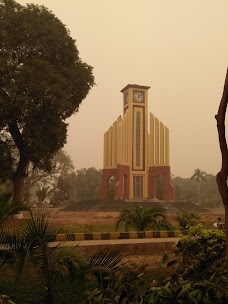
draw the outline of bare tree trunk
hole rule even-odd
[[[220,172],[218,172],[217,177],[217,182],[219,191],[225,208],[225,224],[226,246],[226,259],[227,269],[228,267],[228,189],[227,185],[228,171],[228,151],[226,139],[225,128],[225,119],[228,100],[228,69],[227,71],[226,77],[225,81],[223,94],[218,111],[218,113],[215,117],[217,121],[217,125],[219,141],[222,158],[222,164]]]
[[[24,184],[24,180],[27,173],[28,164],[29,164],[28,160],[21,157],[20,158],[16,172],[13,176],[12,180],[13,180],[14,189],[13,198],[14,205],[17,206],[22,204],[24,199],[23,192]]]
[[[18,125],[16,121],[13,121],[9,126],[9,131],[19,151],[20,158],[19,159],[18,165],[16,171],[12,176],[12,180],[14,185],[14,190],[13,199],[14,205],[18,206],[22,204],[24,199],[23,196],[23,189],[25,176],[27,175],[27,171],[29,163],[29,161],[27,155],[27,151],[25,142],[21,133]]]

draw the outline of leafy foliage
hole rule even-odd
[[[121,212],[116,224],[116,229],[118,229],[122,224],[126,232],[129,228],[133,228],[139,231],[143,231],[152,229],[153,230],[170,230],[172,229],[171,225],[167,222],[165,215],[165,209],[158,207],[147,207],[145,208],[140,205],[135,205],[132,209],[128,208],[123,209]]]
[[[201,224],[195,226],[190,228],[188,236],[183,236],[176,246],[176,252],[178,256],[180,256],[185,267],[184,274],[188,277],[205,278],[207,272],[211,274],[217,265],[222,262],[225,257],[225,235],[223,231],[216,229],[207,229],[203,228]]]
[[[108,276],[104,279],[105,285],[95,289],[93,292],[88,293],[84,303],[87,304],[110,303],[117,304],[135,303],[150,304],[212,304],[224,304],[228,302],[228,274],[226,268],[224,267],[225,245],[224,233],[218,230],[207,230],[199,226],[190,229],[190,235],[182,237],[180,242],[176,246],[176,260],[168,261],[169,276],[162,281],[157,280],[155,277],[151,279],[147,274],[148,268],[141,270],[134,268],[129,270],[129,267],[123,268]]]
[[[70,260],[80,264],[83,260],[83,256],[80,247],[76,246],[64,246],[63,242],[54,246],[49,246],[49,236],[57,233],[59,228],[54,224],[50,225],[48,217],[43,214],[37,216],[33,216],[27,220],[25,225],[13,233],[7,231],[3,231],[0,238],[1,244],[7,245],[7,250],[0,255],[1,263],[4,264],[8,262],[16,268],[17,278],[19,278],[30,261],[37,268],[39,268],[44,278],[46,290],[46,302],[52,304],[53,290],[56,284],[67,275],[66,263]]]
[[[104,278],[103,285],[97,288],[92,292],[88,292],[84,303],[87,304],[102,304],[109,303],[117,304],[132,303],[145,303],[141,302],[147,291],[150,287],[150,283],[152,282],[152,278],[150,278],[150,274],[147,270],[145,265],[138,266],[130,264],[131,265],[125,265],[113,273],[112,273]]]
[[[221,198],[219,194],[215,176],[211,174],[206,174],[205,177],[204,175],[205,179],[200,185],[200,195],[201,205],[202,207],[211,208],[216,208],[221,206],[222,205],[221,200]],[[199,193],[199,188],[197,183],[194,179],[188,178],[174,177],[172,181],[173,184],[175,189],[175,194],[176,200],[183,200],[195,203],[198,203]]]
[[[37,168],[35,169],[30,166],[28,170],[28,175],[25,181],[25,194],[26,200],[30,202],[34,201],[35,193],[38,189],[47,188],[53,189],[54,192],[53,195],[54,200],[58,201],[64,200],[69,198],[73,187],[72,176],[74,168],[73,162],[68,154],[61,148],[54,156],[52,160],[50,171],[41,170]]]
[[[36,195],[38,199],[39,204],[42,204],[45,200],[46,198],[52,194],[53,190],[54,189],[50,189],[49,187],[42,187],[36,190]]]
[[[196,224],[201,218],[197,212],[185,210],[180,210],[182,211],[178,212],[177,217],[176,219],[181,229],[187,229],[192,226]]]
[[[82,168],[82,169],[76,171],[76,178],[75,183],[76,181],[77,200],[90,200],[99,198],[99,193],[101,182],[101,170],[97,170],[96,168],[92,167],[87,169],[86,168]]]
[[[16,304],[6,295],[0,295],[0,304]]]
[[[20,206],[15,207],[13,206],[12,197],[12,193],[8,192],[0,192],[0,225],[2,225],[2,224],[9,216],[17,214],[22,211],[29,211],[30,213],[30,208],[24,204]]]
[[[33,214],[30,218],[26,220],[26,223],[13,232],[2,230],[0,236],[0,244],[2,244],[0,254],[0,265],[8,265],[16,271],[16,278],[18,282],[26,268],[31,266],[31,263],[42,275],[44,281],[46,293],[45,296],[45,303],[53,303],[53,292],[57,286],[61,285],[63,281],[76,282],[80,278],[81,280],[86,279],[100,280],[114,269],[118,269],[117,265],[123,258],[123,254],[116,250],[108,250],[99,252],[93,256],[86,258],[78,244],[74,245],[63,242],[55,243],[57,244],[50,243],[50,237],[59,233],[60,227],[54,222],[49,222],[47,214]]]
[[[77,111],[80,104],[94,84],[94,78],[92,72],[92,67],[81,61],[74,40],[70,37],[69,32],[57,17],[43,6],[29,4],[22,6],[12,0],[0,0],[0,26],[1,30],[0,51],[0,77],[1,81],[0,100],[0,130],[5,134],[5,138],[1,144],[5,146],[6,152],[0,155],[0,163],[10,159],[14,159],[10,172],[14,172],[13,178],[14,186],[21,190],[22,183],[18,181],[24,178],[29,163],[40,169],[50,170],[53,155],[66,143],[67,125],[65,120]],[[14,152],[8,143],[13,141],[16,145],[18,157],[14,158]],[[20,203],[21,193],[14,199]],[[6,175],[4,171],[3,178]]]

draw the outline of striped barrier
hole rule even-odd
[[[188,234],[188,230],[177,230],[173,231],[145,231],[139,232],[135,231],[125,232],[112,232],[90,233],[77,233],[65,234],[49,235],[48,238],[49,241],[74,241],[95,240],[107,240],[128,239],[135,239],[156,238],[168,238],[179,237],[183,235],[187,235]]]

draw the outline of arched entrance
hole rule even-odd
[[[112,177],[109,177],[108,182],[108,199],[110,200],[114,200],[115,196],[115,186],[116,180],[114,176],[110,176]]]
[[[160,200],[164,200],[165,188],[165,181],[163,176],[160,175],[156,177],[156,198]]]

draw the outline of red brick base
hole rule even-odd
[[[129,199],[130,195],[130,167],[125,165],[117,165],[117,169],[103,169],[102,172],[102,178],[101,195],[101,199],[105,200],[108,199],[109,185],[109,180],[112,175],[115,179],[115,194],[114,199]]]
[[[114,169],[102,169],[102,183],[100,195],[102,200],[107,200],[109,192],[109,180],[112,175],[115,179],[115,192],[114,199],[130,199],[130,167],[125,165],[119,165]],[[175,198],[175,194],[174,189],[171,183],[170,167],[168,166],[156,167],[150,167],[148,173],[148,199],[150,200],[157,199],[156,188],[156,177],[163,177],[164,184],[163,185],[163,200],[168,201],[173,201]]]
[[[164,195],[163,200],[167,201],[171,201],[175,199],[175,194],[173,185],[171,184],[170,167],[168,166],[159,166],[157,167],[149,167],[148,182],[148,199],[156,199],[156,178],[159,177],[163,177],[164,183]]]

